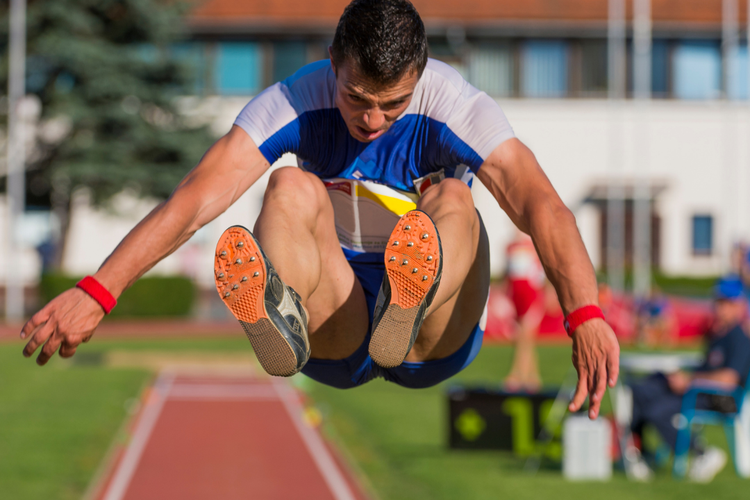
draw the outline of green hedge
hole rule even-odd
[[[118,304],[112,312],[109,317],[122,318],[151,317],[184,317],[190,315],[196,294],[196,288],[190,278],[172,276],[168,277],[146,277],[139,280],[118,299]],[[47,274],[42,277],[40,284],[40,298],[45,304],[64,291],[75,286],[80,277],[74,277],[56,274]]]
[[[656,274],[654,277],[654,281],[662,290],[665,294],[686,296],[700,298],[707,298],[712,296],[713,287],[719,277],[708,277],[702,278],[671,276],[667,276]]]
[[[713,287],[719,276],[703,277],[669,276],[655,271],[652,275],[653,284],[659,287],[665,294],[672,295],[696,298],[706,298],[711,297]],[[627,270],[625,274],[625,285],[628,290],[632,289],[633,276],[631,271]],[[596,275],[599,282],[606,282],[607,278],[606,273],[601,272]]]

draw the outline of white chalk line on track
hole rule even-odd
[[[292,388],[284,381],[274,380],[270,384],[215,384],[175,383],[175,374],[162,373],[154,385],[154,389],[139,420],[127,449],[103,498],[105,500],[120,500],[124,497],[157,421],[167,400],[186,401],[237,400],[266,401],[281,402],[331,492],[336,500],[356,500],[344,476],[317,432],[305,424],[302,418],[302,407]]]
[[[273,379],[272,383],[282,401],[287,412],[323,477],[328,485],[336,500],[356,500],[340,469],[333,459],[328,449],[317,432],[304,423],[301,416],[302,412],[301,404],[293,393],[293,389],[287,384]]]
[[[167,396],[176,377],[172,374],[161,374],[154,385],[154,389],[146,403],[146,407],[139,420],[132,438],[109,486],[103,500],[121,500],[125,494],[137,467],[143,452],[162,410]]]

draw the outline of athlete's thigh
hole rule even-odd
[[[431,312],[424,322],[413,348],[406,357],[406,361],[426,361],[444,358],[454,353],[466,342],[479,321],[484,311],[489,291],[490,274],[489,259],[490,255],[488,237],[483,223],[478,214],[480,226],[480,233],[474,260],[466,279],[456,294],[436,310]]]
[[[369,316],[364,293],[360,283],[340,246],[336,233],[333,209],[329,202],[322,215],[323,237],[319,240],[321,261],[320,280],[317,287],[306,302],[309,315],[309,326],[311,349],[311,357],[321,359],[343,359],[354,353],[365,339],[369,326]]]

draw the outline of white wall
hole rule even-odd
[[[750,192],[750,171],[748,107],[736,103],[712,102],[656,101],[645,107],[629,101],[619,111],[606,101],[562,100],[510,100],[501,103],[519,138],[531,147],[565,203],[577,213],[582,232],[594,262],[598,263],[598,227],[593,214],[579,208],[580,202],[594,183],[605,179],[611,162],[610,147],[613,141],[621,141],[621,171],[625,179],[644,176],[665,183],[668,189],[659,197],[657,205],[662,219],[661,261],[664,271],[674,274],[697,275],[720,273],[724,268],[732,240],[750,237],[747,196]],[[691,245],[691,217],[697,213],[714,214],[716,227],[714,237],[716,252],[710,257],[693,257]],[[618,114],[622,117],[621,133],[613,136],[613,124]]]

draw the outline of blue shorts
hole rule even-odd
[[[436,360],[421,362],[404,362],[398,367],[386,369],[375,364],[369,355],[368,350],[371,334],[369,328],[363,344],[350,356],[342,360],[327,360],[311,358],[302,370],[303,374],[323,384],[342,389],[356,387],[378,377],[408,388],[424,388],[436,385],[458,373],[468,366],[478,354],[482,344],[484,331],[479,322],[475,327],[464,345],[448,357]],[[353,252],[346,249],[342,249],[354,272],[363,287],[369,313],[369,322],[371,326],[376,302],[385,271],[383,259],[383,254]]]

